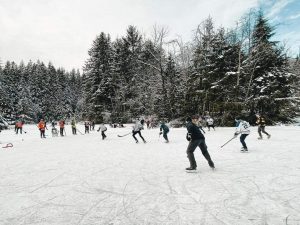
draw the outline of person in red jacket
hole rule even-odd
[[[18,121],[16,124],[16,133],[17,135],[20,129],[20,134],[22,134],[22,128],[24,124],[24,122],[22,121]]]
[[[46,138],[45,135],[46,124],[43,119],[41,119],[37,126],[38,126],[39,130],[40,130],[40,134],[41,138]]]
[[[60,120],[59,123],[60,131],[60,135],[63,136],[64,136],[64,131],[65,121],[64,120]]]

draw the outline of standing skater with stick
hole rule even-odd
[[[208,154],[207,146],[205,142],[205,138],[204,136],[197,125],[199,119],[199,115],[193,115],[191,119],[188,118],[187,122],[187,129],[188,133],[187,134],[187,139],[189,143],[186,153],[190,163],[190,167],[186,168],[186,171],[192,171],[197,169],[197,164],[194,156],[194,152],[197,147],[199,147],[203,155],[208,162],[208,163],[211,168],[215,168],[213,161],[212,161],[209,152]]]
[[[240,139],[240,141],[242,145],[241,152],[248,152],[248,149],[245,141],[246,137],[250,134],[250,124],[246,121],[242,120],[241,118],[237,117],[235,120],[237,124],[237,126],[236,130],[234,134],[234,137],[236,137],[240,134],[241,134]]]

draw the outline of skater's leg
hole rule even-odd
[[[138,131],[139,136],[140,136],[144,143],[146,142],[144,138],[142,137],[141,132],[142,131]]]
[[[138,141],[136,137],[135,136],[138,132],[137,131],[133,131],[133,135],[132,135],[136,142],[137,144],[138,142]]]
[[[45,130],[41,130],[41,138],[45,138]]]
[[[103,141],[106,137],[105,133],[104,132],[106,131],[103,131],[101,132],[102,138]]]
[[[262,132],[262,127],[260,126],[258,126],[258,132],[260,140],[262,137],[261,130]]]
[[[264,125],[261,129],[262,133],[266,134],[268,136],[270,135],[265,131],[265,127]]]
[[[166,141],[169,142],[167,134],[169,132],[163,132],[163,136]]]
[[[209,166],[212,168],[214,168],[214,164],[212,160],[211,159],[210,155],[207,149],[207,146],[204,139],[201,139],[201,141],[198,145],[203,155],[208,162]]]
[[[189,160],[190,164],[190,168],[196,168],[197,166],[197,164],[195,160],[194,153],[195,150],[199,143],[199,140],[194,140],[196,141],[190,141],[190,142],[187,149],[186,154],[187,152],[187,157]]]
[[[249,134],[241,134],[240,138],[240,142],[241,142],[244,149],[247,149],[247,144],[246,146],[245,140],[248,135]]]

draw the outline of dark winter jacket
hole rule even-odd
[[[163,123],[162,123],[160,127],[160,131],[162,131],[162,129],[165,133],[169,132],[169,130],[168,126]]]
[[[261,116],[260,115],[257,119],[256,124],[258,124],[260,126],[265,126],[266,125],[265,120],[265,118]]]
[[[200,132],[200,128],[196,125],[191,122],[188,122],[187,125],[187,129],[188,133],[191,138],[191,140],[205,139],[205,138],[201,131]]]

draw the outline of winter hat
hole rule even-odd
[[[192,121],[191,117],[187,117],[186,120],[186,122],[191,122]]]
[[[194,119],[199,119],[199,115],[195,114],[194,116],[193,114],[191,118]]]

